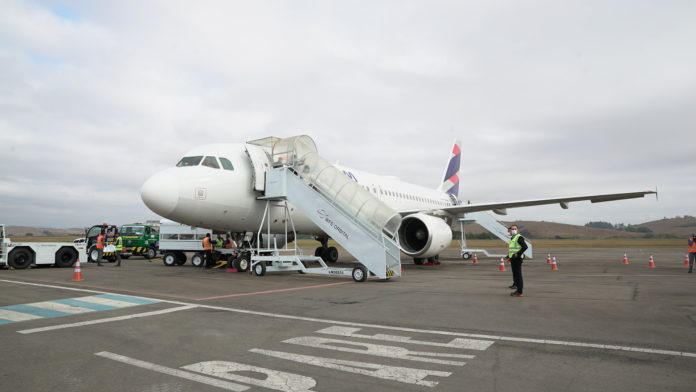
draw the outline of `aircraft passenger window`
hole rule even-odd
[[[176,165],[178,167],[196,166],[200,164],[200,163],[203,158],[203,156],[194,156],[190,157],[185,157],[180,160]]]
[[[220,162],[224,170],[234,170],[234,166],[233,165],[227,158],[219,157]]]
[[[202,166],[205,166],[217,169],[221,168],[220,167],[218,163],[216,158],[211,156],[206,156],[204,160],[203,161]]]

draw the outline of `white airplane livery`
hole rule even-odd
[[[225,232],[257,232],[264,217],[266,201],[262,200],[266,170],[274,165],[271,159],[272,142],[278,138],[267,138],[245,143],[222,143],[199,146],[185,153],[175,166],[154,174],[142,185],[141,196],[147,207],[160,216],[183,224]],[[437,258],[440,251],[452,242],[452,225],[464,216],[489,211],[505,215],[507,208],[552,204],[567,208],[570,202],[586,200],[600,202],[642,197],[655,191],[646,191],[476,204],[462,204],[459,199],[459,174],[461,158],[461,143],[455,140],[440,186],[434,189],[405,182],[395,177],[372,174],[338,165],[333,165],[367,191],[400,214],[403,218],[398,229],[398,240],[401,251],[419,264],[427,258],[431,260]],[[331,263],[338,258],[337,250],[327,245],[329,236],[291,204],[289,210],[296,232],[315,235],[322,244],[315,253]],[[283,234],[287,223],[281,218],[270,221],[271,231]]]

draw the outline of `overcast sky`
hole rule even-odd
[[[139,188],[150,175],[176,163],[184,152],[201,143],[246,141],[266,136],[311,135],[323,157],[352,167],[432,187],[439,185],[454,137],[463,140],[461,199],[483,202],[659,189],[659,201],[655,197],[598,204],[573,203],[568,211],[555,206],[513,209],[504,220],[544,220],[580,224],[595,220],[637,223],[696,212],[696,1],[482,1],[26,1],[2,0],[0,8],[0,223],[49,227],[82,227],[105,221],[117,224],[156,218],[141,202]]]

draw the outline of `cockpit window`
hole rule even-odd
[[[213,167],[211,168],[219,169],[220,167],[218,163],[216,158],[211,156],[206,156],[202,164],[204,166]]]
[[[219,157],[220,162],[224,170],[234,170],[234,166],[232,164],[227,158]]]
[[[180,160],[177,164],[176,166],[179,167],[195,166],[199,165],[203,157],[204,156],[194,156],[190,157],[185,157]]]

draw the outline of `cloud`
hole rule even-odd
[[[685,180],[694,176],[690,142],[696,123],[696,52],[689,50],[696,38],[692,18],[696,5],[686,2],[531,2],[438,1],[434,3],[381,1],[340,3],[310,2],[163,2],[73,2],[69,6],[53,1],[4,1],[0,15],[0,166],[0,216],[11,224],[86,226],[112,215],[115,221],[150,218],[137,193],[147,176],[174,163],[193,145],[308,133],[316,139],[320,152],[331,161],[433,187],[439,184],[453,138],[463,139],[462,196],[478,202],[621,191],[661,187],[660,203],[642,200],[583,206],[564,211],[554,207],[512,210],[509,216],[582,223],[586,220],[639,221],[694,212],[687,203],[693,191]]]

